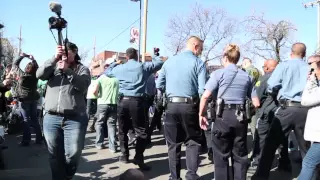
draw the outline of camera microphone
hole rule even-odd
[[[55,13],[59,16],[61,16],[61,12],[62,6],[60,3],[52,1],[52,2],[49,3],[49,7],[51,11]]]

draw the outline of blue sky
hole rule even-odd
[[[317,8],[304,9],[302,0],[270,0],[266,1],[252,0],[149,0],[148,22],[147,45],[147,51],[152,51],[152,47],[160,47],[162,55],[170,55],[164,45],[164,35],[170,16],[178,14],[188,13],[196,2],[206,7],[215,7],[224,8],[230,16],[240,19],[253,13],[258,14],[263,12],[266,18],[273,21],[282,20],[288,20],[295,24],[297,31],[294,37],[296,41],[300,41],[307,44],[309,54],[315,49],[317,36]],[[63,15],[68,22],[69,39],[77,44],[80,49],[93,49],[94,36],[96,38],[96,49],[98,53],[106,49],[118,51],[123,51],[131,46],[129,42],[129,30],[120,36],[108,46],[104,46],[139,17],[139,3],[135,3],[128,0],[59,0],[63,7]],[[41,63],[54,55],[55,50],[55,42],[48,28],[48,17],[55,15],[48,9],[49,0],[1,0],[0,20],[6,26],[4,36],[17,41],[20,25],[22,25],[22,35],[23,39],[22,50],[27,53],[32,53]],[[89,55],[91,59],[93,54],[93,50],[91,50]],[[138,28],[138,22],[134,25]]]

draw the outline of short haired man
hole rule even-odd
[[[279,145],[282,144],[283,146],[280,153],[282,158],[279,162],[278,170],[291,171],[290,161],[288,155],[288,145],[287,140],[290,132],[294,130],[302,157],[304,157],[307,151],[307,144],[303,137],[304,130],[308,109],[308,108],[301,106],[301,96],[307,82],[309,67],[307,63],[303,59],[306,55],[306,48],[305,44],[299,42],[292,45],[290,57],[291,59],[281,63],[277,66],[268,80],[268,90],[279,103],[281,105],[267,115],[275,117],[272,120],[271,128],[274,127],[280,130],[272,133],[267,137],[265,150],[259,161],[263,166],[255,174],[257,178],[264,178],[268,179],[275,152]]]
[[[152,59],[152,62],[147,62],[141,63],[137,61],[138,57],[137,49],[132,48],[128,48],[126,51],[126,56],[127,62],[123,64],[119,61],[111,64],[105,71],[105,75],[109,77],[116,77],[119,81],[119,91],[121,94],[121,99],[119,103],[118,108],[119,137],[121,153],[120,161],[127,163],[129,162],[129,156],[128,139],[127,134],[130,127],[133,127],[135,132],[137,136],[136,149],[136,154],[133,160],[133,162],[139,166],[143,170],[150,170],[150,167],[144,163],[144,158],[143,154],[146,147],[147,135],[146,129],[148,128],[145,120],[144,95],[146,87],[146,83],[151,74],[157,71],[162,67],[163,61],[156,57]]]
[[[164,120],[164,132],[168,148],[170,176],[172,180],[180,179],[181,163],[180,165],[181,147],[182,143],[186,143],[186,153],[187,167],[188,171],[185,178],[189,180],[200,178],[197,174],[199,158],[199,152],[201,147],[202,137],[202,132],[197,122],[198,118],[197,114],[199,107],[199,98],[203,94],[206,77],[206,68],[204,62],[198,57],[201,55],[203,48],[203,42],[200,38],[193,36],[188,39],[186,51],[179,54],[167,60],[161,70],[156,83],[156,87],[167,95],[168,101],[166,116]]]

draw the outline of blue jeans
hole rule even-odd
[[[86,115],[82,116],[78,116],[73,118],[69,118],[55,115],[52,115],[47,113],[44,117],[43,127],[45,139],[46,139],[49,153],[49,157],[52,175],[52,180],[59,180],[72,179],[72,178],[76,172],[77,168],[81,155],[84,144],[86,129],[85,129],[88,119]]]
[[[104,122],[107,121],[108,130],[109,148],[111,150],[116,150],[116,140],[115,142],[116,136],[116,132],[117,112],[117,105],[115,105],[99,104],[98,107],[97,111],[98,117],[97,121],[95,125],[96,133],[96,145],[101,147],[102,145],[103,147],[104,137]]]
[[[34,129],[36,134],[36,142],[41,142],[42,138],[42,134],[41,130],[40,125],[37,119],[37,101],[23,101],[25,102],[20,102],[21,112],[22,115],[24,120],[23,129],[23,142],[28,143],[31,141],[31,134],[30,127],[31,125]]]
[[[302,168],[300,174],[298,178],[298,180],[307,180],[316,179],[315,174],[316,167],[320,164],[320,143],[313,143],[307,153],[303,160],[302,164]]]

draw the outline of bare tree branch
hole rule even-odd
[[[171,18],[168,23],[168,29],[165,34],[165,38],[167,43],[168,50],[176,54],[181,51],[184,47],[188,38],[192,35],[198,36],[200,38],[204,41],[204,49],[202,54],[206,61],[218,59],[221,55],[223,47],[227,43],[231,41],[236,31],[237,24],[235,20],[227,17],[227,13],[223,9],[211,8],[206,8],[196,3],[193,7],[191,12],[187,15],[183,14],[180,16],[177,15]]]
[[[296,29],[292,23],[284,20],[275,23],[265,20],[263,15],[259,16],[250,16],[246,18],[245,23],[245,28],[246,34],[250,36],[251,39],[246,43],[246,47],[247,51],[264,59],[275,58],[279,61],[281,61],[284,53],[292,43],[291,41],[291,36]]]

